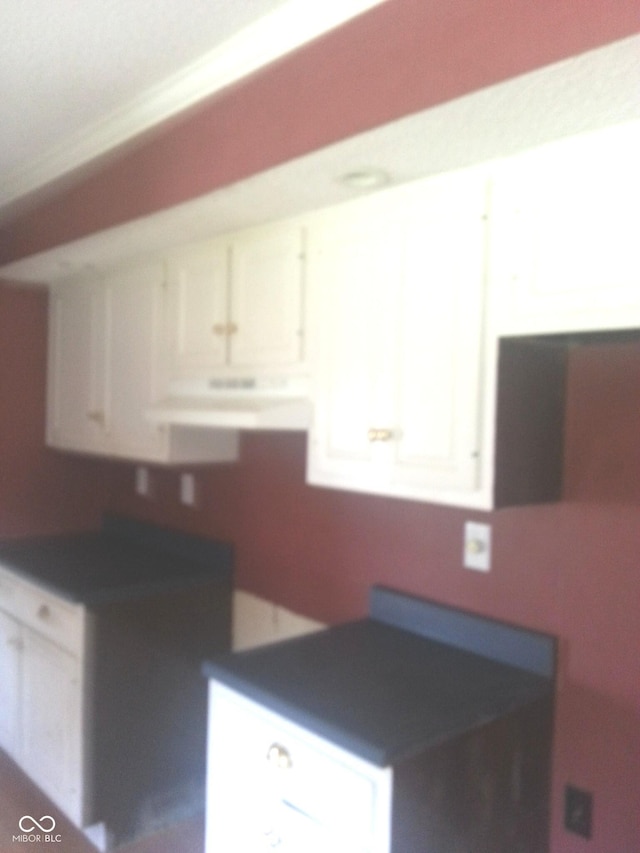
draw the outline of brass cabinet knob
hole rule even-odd
[[[37,615],[39,619],[43,620],[47,620],[50,618],[51,614],[50,608],[45,604],[41,604],[37,611]]]
[[[385,428],[370,428],[367,433],[368,441],[372,443],[377,442],[389,442],[394,436],[393,430]]]
[[[287,749],[279,743],[272,743],[267,751],[267,760],[273,765],[281,769],[289,769],[292,765],[292,759]]]

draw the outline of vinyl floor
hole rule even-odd
[[[30,781],[12,761],[0,749],[0,853],[96,853],[96,849]],[[119,848],[117,853],[204,853],[204,817],[200,816],[191,820],[174,825],[156,834],[146,836]],[[55,835],[60,835],[60,840],[56,842],[41,840],[20,840],[14,837],[22,834],[19,824],[24,815],[39,819],[49,814],[56,820]],[[36,828],[31,835],[35,836],[41,832]]]

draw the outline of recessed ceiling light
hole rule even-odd
[[[364,190],[377,188],[385,185],[390,182],[390,175],[382,169],[364,169],[352,171],[342,175],[339,179],[341,183],[350,188]]]

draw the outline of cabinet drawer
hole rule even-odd
[[[0,589],[2,593],[2,607],[20,622],[75,655],[81,655],[83,646],[85,623],[85,608],[81,605],[74,605],[42,590],[37,586],[14,576],[10,572],[0,569]]]

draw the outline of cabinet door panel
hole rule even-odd
[[[329,222],[311,234],[309,269],[313,293],[313,347],[316,372],[315,413],[310,445],[309,478],[312,482],[375,488],[384,482],[393,458],[389,442],[370,442],[368,436],[371,429],[394,430],[397,426],[393,405],[393,382],[395,370],[395,310],[393,293],[401,272],[391,224],[365,216],[354,220],[348,217]]]
[[[53,446],[78,450],[95,450],[104,443],[106,375],[104,309],[104,294],[99,284],[91,282],[78,282],[56,288],[52,291],[50,314],[50,339],[48,387],[47,442]]]
[[[22,760],[25,770],[51,799],[76,822],[82,822],[82,742],[83,732],[81,666],[80,661],[32,631],[25,629],[23,657],[23,707],[22,726],[23,748]]]
[[[234,366],[289,366],[298,364],[303,358],[302,324],[303,284],[302,274],[303,258],[302,232],[299,226],[280,225],[261,232],[253,232],[234,239],[231,250],[232,258],[230,319],[232,331],[230,337],[230,360]]]
[[[167,281],[168,319],[170,346],[170,371],[173,376],[192,378],[200,374],[205,375],[211,369],[225,364],[227,360],[228,282],[228,263],[226,242],[213,242],[189,248],[172,256],[167,265]]]
[[[8,754],[17,759],[19,755],[20,742],[19,737],[19,710],[21,699],[21,634],[19,624],[4,612],[0,611],[0,748],[4,749]]]
[[[151,265],[147,267],[134,268],[110,277],[106,281],[108,305],[108,345],[109,383],[107,425],[109,448],[114,454],[144,459],[161,458],[167,437],[160,427],[149,422],[144,411],[158,399],[163,364],[161,359],[162,299],[163,272],[161,266]]]
[[[411,209],[411,220],[406,225],[404,270],[398,296],[400,304],[399,342],[399,370],[396,385],[396,404],[401,431],[396,447],[395,483],[430,488],[472,489],[476,487],[478,469],[480,352],[484,282],[485,211],[486,192],[484,180],[462,177],[435,182]]]

